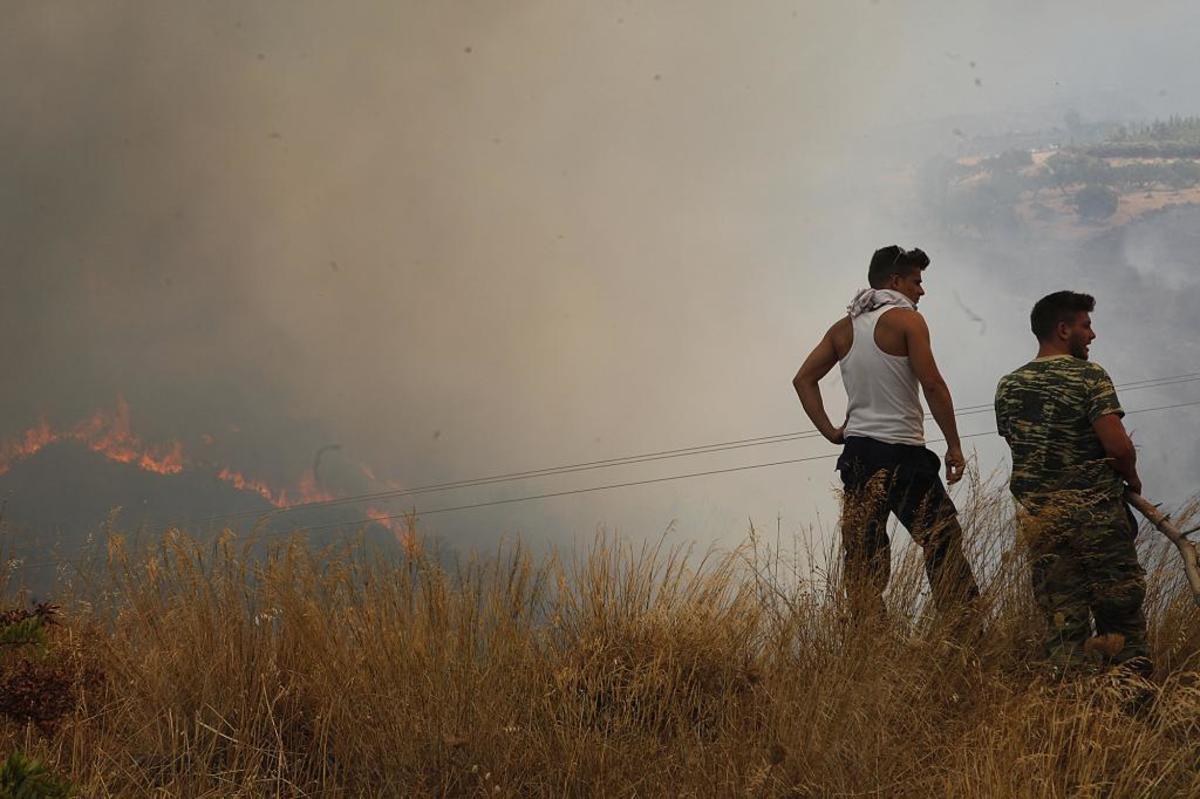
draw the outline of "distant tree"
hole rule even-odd
[[[1142,162],[1135,162],[1126,166],[1119,168],[1124,184],[1141,189],[1151,188],[1158,178],[1158,171],[1153,164]]]
[[[1058,187],[1065,195],[1067,186],[1080,183],[1095,184],[1107,184],[1112,182],[1114,176],[1113,169],[1104,160],[1067,150],[1053,154],[1045,163],[1045,181],[1047,185]]]
[[[1074,194],[1073,203],[1081,219],[1092,221],[1102,221],[1110,217],[1117,210],[1119,203],[1119,194],[1108,186],[1091,184],[1084,187]]]
[[[1169,187],[1176,190],[1191,187],[1200,182],[1200,165],[1193,161],[1180,160],[1170,163],[1165,170],[1164,181]]]
[[[1004,232],[1015,231],[1019,226],[1019,220],[1015,213],[1015,208],[1025,187],[1021,176],[1013,172],[996,172],[985,180],[971,184],[955,194],[952,201],[945,204],[943,214],[943,223],[949,225],[967,225],[979,231]]]

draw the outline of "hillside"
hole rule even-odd
[[[57,579],[70,579],[73,564],[102,555],[100,544],[111,529],[122,529],[131,541],[152,542],[165,527],[177,528],[203,539],[211,539],[226,528],[244,537],[252,533],[278,537],[306,528],[320,529],[313,543],[336,540],[364,527],[370,540],[392,551],[398,547],[392,524],[363,523],[364,508],[355,505],[303,508],[285,514],[260,494],[220,477],[218,470],[153,471],[113,460],[108,456],[71,440],[52,443],[9,467],[0,477],[0,494],[4,499],[4,512],[0,532],[0,553],[15,566],[10,587],[23,586],[42,596],[53,589]]]
[[[1029,149],[1010,149],[991,154],[966,154],[953,159],[936,159],[925,166],[920,177],[922,198],[928,211],[944,226],[967,234],[1020,229],[1056,238],[1081,238],[1125,225],[1153,211],[1200,203],[1200,118],[1182,117],[1137,127],[1113,126],[1102,140],[1085,144],[1045,144]]]
[[[756,536],[735,552],[688,559],[682,551],[599,540],[588,554],[537,562],[520,549],[448,570],[421,554],[393,566],[336,561],[297,546],[277,550],[269,563],[248,565],[234,544],[211,545],[173,536],[150,559],[139,558],[114,541],[93,595],[60,597],[63,609],[38,643],[0,652],[0,753],[19,747],[88,796],[615,796],[896,797],[1197,796],[1200,621],[1181,581],[1178,559],[1151,530],[1142,531],[1151,589],[1147,604],[1155,671],[1149,684],[1102,670],[1104,647],[1094,647],[1095,669],[1059,681],[1038,660],[1039,616],[1030,599],[1025,559],[1012,540],[1010,505],[987,491],[968,511],[972,562],[985,565],[983,631],[972,631],[926,614],[923,569],[915,546],[900,555],[889,592],[887,621],[858,628],[847,623],[835,561],[802,540],[769,550]],[[25,625],[40,612],[25,606],[4,616]]]

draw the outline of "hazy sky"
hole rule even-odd
[[[5,433],[24,427],[40,411],[69,420],[124,393],[147,438],[242,430],[242,460],[271,475],[295,475],[326,442],[407,486],[809,428],[789,383],[801,359],[860,284],[872,249],[893,242],[926,246],[933,257],[924,309],[958,404],[989,402],[996,378],[1032,351],[1023,315],[1038,293],[1061,287],[1050,264],[1043,285],[1006,283],[1004,255],[985,250],[958,261],[908,224],[905,175],[920,158],[954,144],[948,118],[1002,131],[1016,119],[1054,124],[1072,106],[1091,118],[1198,112],[1194,5],[1181,3],[717,2],[281,2],[7,3],[0,39],[0,330],[9,342],[1,410]],[[518,531],[536,540],[589,536],[600,524],[635,535],[654,534],[676,518],[680,537],[736,543],[753,521],[792,530],[834,513],[829,460],[429,518],[429,530],[476,541]],[[421,499],[423,508],[832,452],[821,441],[809,441]],[[1103,329],[1094,355],[1120,380],[1191,371],[1128,341],[1106,350]],[[995,440],[973,439],[988,470],[1004,452]],[[990,323],[985,338],[953,299],[952,291]],[[964,423],[964,432],[991,427],[987,414]],[[1120,304],[1095,285],[1102,309]]]

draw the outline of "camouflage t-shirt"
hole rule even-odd
[[[1096,364],[1067,355],[1037,359],[1004,376],[998,384],[995,401],[998,432],[1010,445],[1013,467],[1010,488],[1017,500],[1029,511],[1038,512],[1051,494],[1062,491],[1072,505],[1087,504],[1120,497],[1123,491],[1123,480],[1105,459],[1105,452],[1091,424],[1102,415],[1112,413],[1123,416],[1112,381],[1104,369]]]

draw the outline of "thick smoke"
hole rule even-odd
[[[1016,366],[1032,350],[1023,317],[1036,293],[1071,282],[1100,296],[1102,309],[1123,307],[1130,275],[1163,290],[1190,280],[1181,266],[1156,283],[1156,233],[1130,233],[1105,261],[1078,249],[1048,254],[1002,237],[965,247],[914,213],[913,176],[921,163],[965,138],[1060,122],[1066,111],[1125,118],[1196,111],[1197,86],[1185,24],[1163,25],[1143,7],[993,3],[968,11],[953,3],[765,3],[750,11],[725,4],[387,3],[23,4],[8,10],[0,39],[0,246],[3,262],[1,329],[9,342],[3,432],[17,432],[43,412],[67,425],[123,394],[145,439],[214,440],[222,459],[275,480],[298,475],[327,444],[330,474],[367,462],[382,476],[411,485],[808,428],[787,382],[798,363],[861,282],[870,251],[885,243],[920,244],[933,255],[925,313],[958,401],[986,403],[1002,366]],[[652,535],[676,518],[687,537],[736,542],[749,519],[797,527],[831,515],[830,461],[429,518],[432,530],[478,544],[504,532],[558,542],[605,525]],[[809,442],[419,499],[421,509],[825,453],[829,448]],[[1119,328],[1095,353],[1120,380],[1190,371],[1151,322]],[[977,438],[985,469],[999,464],[1003,448]],[[1192,452],[1158,469],[1195,475]],[[1196,11],[1179,3],[1161,12],[1194,20]]]

